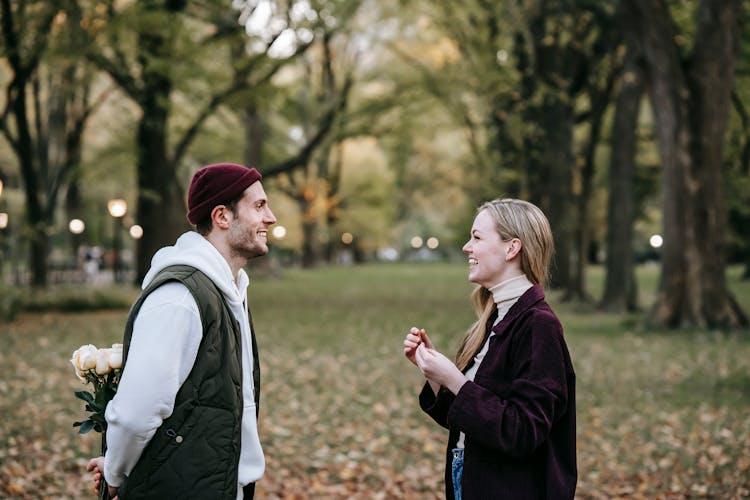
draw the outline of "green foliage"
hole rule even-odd
[[[129,287],[60,286],[42,290],[32,290],[10,287],[0,290],[0,321],[12,321],[22,312],[34,313],[49,312],[75,312],[120,309],[129,309],[138,293],[136,289]]]
[[[89,413],[85,420],[73,422],[73,427],[79,427],[79,434],[85,434],[93,430],[99,433],[105,433],[107,428],[107,423],[105,417],[105,412],[107,405],[114,397],[119,383],[120,375],[120,370],[114,370],[109,372],[106,376],[98,376],[93,371],[89,371],[85,376],[88,382],[94,386],[94,395],[87,391],[74,391],[75,397],[85,402],[85,410]]]
[[[14,320],[21,311],[23,307],[23,293],[20,289],[4,286],[0,286],[0,323]]]
[[[393,176],[375,140],[353,140],[345,143],[345,162],[342,169],[339,197],[345,209],[337,222],[337,236],[342,232],[350,232],[355,236],[358,245],[364,250],[373,251],[389,245],[392,235],[393,218],[395,214],[392,201],[394,196],[393,189]]]
[[[110,287],[106,288],[84,287],[67,287],[35,292],[26,300],[24,310],[31,312],[57,311],[66,312],[75,312],[108,309],[128,309],[137,295],[137,290],[130,288]]]

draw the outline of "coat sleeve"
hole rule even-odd
[[[553,424],[564,414],[567,404],[568,394],[567,383],[569,359],[562,335],[562,328],[554,315],[539,314],[532,317],[528,327],[518,337],[518,346],[514,351],[513,368],[503,367],[503,372],[512,374],[512,379],[505,389],[497,394],[474,382],[466,382],[456,396],[448,411],[447,420],[449,426],[463,431],[469,439],[513,457],[524,457],[533,453],[548,437]]]
[[[452,401],[454,397],[451,392],[441,387],[436,396],[429,383],[426,381],[419,396],[419,401],[421,409],[436,421],[441,426],[448,428],[447,415]]]

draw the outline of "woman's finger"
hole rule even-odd
[[[422,344],[419,344],[421,345],[417,347],[414,352],[414,357],[416,362],[420,369],[422,369],[424,364],[424,358],[423,353],[424,349]]]

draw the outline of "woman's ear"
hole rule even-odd
[[[517,238],[512,238],[509,242],[506,252],[506,256],[505,261],[510,261],[516,257],[520,251],[523,245],[521,240]]]

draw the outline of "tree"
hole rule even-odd
[[[566,298],[586,299],[585,277],[591,228],[589,210],[593,178],[595,171],[594,154],[601,135],[604,114],[610,102],[613,85],[621,69],[617,48],[620,42],[612,7],[608,2],[593,1],[577,2],[550,2],[542,0],[530,3],[518,2],[523,8],[525,24],[517,29],[514,36],[514,54],[520,78],[520,90],[525,126],[522,145],[528,197],[544,210],[550,220],[555,238],[555,262],[551,279],[552,285],[564,289]],[[588,139],[579,153],[577,149],[576,130],[581,123],[588,126]],[[584,114],[578,111],[582,103],[587,103]]]
[[[468,130],[476,165],[482,169],[475,197],[486,198],[501,195],[527,198],[539,205],[549,218],[555,237],[556,256],[551,284],[567,291],[566,297],[585,298],[584,277],[591,221],[588,216],[595,169],[594,154],[600,139],[604,115],[611,99],[610,95],[620,64],[616,50],[618,34],[610,3],[595,0],[552,2],[543,0],[500,2],[475,0],[461,3],[448,1],[428,2],[431,17],[460,55],[450,61],[451,71],[441,69],[425,78],[426,87],[456,110],[455,114]],[[588,140],[581,146],[578,129],[587,126]]]
[[[277,186],[297,203],[302,219],[302,266],[315,267],[323,256],[323,248],[319,241],[320,225],[328,221],[328,217],[333,211],[331,205],[336,198],[340,179],[340,164],[330,160],[332,145],[338,138],[332,137],[344,118],[353,81],[350,67],[342,70],[346,73],[337,80],[334,68],[333,37],[335,32],[327,30],[321,35],[318,50],[308,52],[305,62],[300,95],[295,101],[295,121],[301,124],[300,130],[303,136],[309,138],[306,157],[300,157],[296,165],[288,163],[289,168],[285,171],[272,167],[268,170],[274,175],[282,176]]]
[[[168,0],[145,0],[120,5],[108,3],[103,10],[99,6],[90,13],[88,24],[92,41],[88,58],[109,75],[135,103],[141,112],[136,138],[137,160],[137,219],[143,230],[143,237],[138,241],[136,282],[140,282],[147,270],[152,256],[160,247],[170,243],[188,227],[185,219],[184,192],[179,180],[178,171],[199,131],[207,119],[232,97],[268,83],[271,77],[286,63],[305,51],[311,40],[295,43],[293,52],[277,57],[269,57],[269,49],[291,27],[287,24],[270,29],[263,39],[255,39],[252,50],[228,72],[227,53],[232,53],[230,40],[245,37],[245,31],[237,21],[238,14],[222,1],[192,2]],[[181,110],[173,104],[179,95],[196,104],[187,111],[187,126],[177,127],[175,117]],[[255,7],[248,6],[246,11],[252,13]]]
[[[594,193],[594,180],[596,169],[596,151],[601,139],[605,118],[605,114],[611,103],[615,85],[622,73],[622,59],[619,55],[623,46],[621,33],[617,27],[616,18],[609,12],[603,9],[592,8],[591,15],[597,34],[588,52],[589,61],[585,85],[581,95],[588,104],[587,108],[578,114],[576,121],[587,123],[587,136],[577,155],[576,163],[579,164],[580,186],[577,191],[574,189],[576,213],[576,220],[573,232],[575,262],[565,298],[586,301],[590,299],[586,290],[586,271],[590,262],[589,256],[593,229],[591,206]]]
[[[287,144],[282,152],[273,151],[267,156],[273,160],[263,168],[265,178],[276,178],[275,186],[295,201],[302,220],[302,264],[306,267],[316,266],[322,259],[332,261],[341,242],[331,234],[345,211],[353,210],[356,204],[342,198],[343,170],[351,177],[353,169],[366,168],[365,164],[350,166],[344,151],[348,139],[363,136],[378,137],[391,132],[381,125],[382,116],[393,109],[401,96],[390,94],[373,96],[370,89],[390,80],[378,49],[381,43],[378,39],[382,4],[363,6],[358,2],[332,2],[319,3],[321,10],[327,12],[326,22],[319,27],[315,43],[296,64],[294,77],[285,88],[277,88],[275,100],[271,106],[275,111],[277,125],[272,143],[278,147]],[[298,153],[279,161],[272,161],[296,149]],[[353,248],[367,240],[361,236],[354,240]]]
[[[750,236],[746,229],[750,224],[750,115],[741,97],[739,92],[733,92],[732,98],[733,106],[739,119],[740,125],[733,130],[730,139],[731,153],[727,155],[727,176],[729,217],[730,229],[733,229],[733,247],[735,258],[744,256],[744,264],[743,279],[750,279]]]
[[[637,307],[637,289],[634,270],[633,245],[632,237],[635,212],[634,207],[635,194],[633,185],[635,173],[635,160],[637,144],[636,130],[642,96],[644,92],[642,68],[637,52],[631,49],[627,51],[624,74],[620,82],[620,90],[615,103],[615,113],[611,136],[611,151],[609,175],[609,188],[607,224],[605,290],[600,304],[603,309],[611,311],[635,311]]]
[[[49,236],[58,204],[59,195],[80,163],[83,131],[87,120],[106,95],[106,91],[93,101],[89,99],[91,74],[76,55],[81,53],[80,13],[75,2],[42,2],[1,0],[3,55],[12,71],[12,78],[6,90],[6,100],[0,123],[1,130],[17,158],[23,180],[27,211],[26,216],[27,235],[30,239],[30,261],[32,286],[45,286],[47,282],[47,257],[49,250]],[[55,42],[57,49],[52,56],[51,45]]]
[[[750,280],[750,233],[746,228],[750,226],[750,111],[747,106],[750,101],[750,21],[750,10],[745,9],[744,13],[742,40],[736,73],[737,80],[732,95],[732,101],[734,113],[730,125],[726,158],[727,186],[727,201],[729,209],[730,243],[731,255],[735,260],[744,262],[743,279]]]
[[[740,31],[741,0],[700,0],[696,9],[692,49],[684,46],[684,35],[677,32],[666,0],[633,0],[624,3],[627,11],[624,29],[631,31],[644,56],[646,78],[653,109],[663,171],[662,186],[663,235],[662,270],[659,291],[649,319],[655,325],[670,327],[739,327],[748,325],[748,319],[728,289],[725,275],[727,214],[724,200],[722,164],[723,143],[727,125]]]

